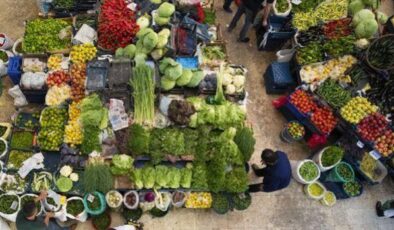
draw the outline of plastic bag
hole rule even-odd
[[[14,98],[14,106],[19,107],[21,107],[27,105],[28,103],[25,96],[20,89],[18,85],[15,85],[15,86],[9,89],[8,92],[10,96]]]
[[[126,193],[125,194],[123,198],[123,204],[124,204],[126,208],[131,209],[136,209],[138,208],[139,200],[139,196],[137,192],[135,191],[130,191]],[[133,195],[135,198],[135,202],[132,206],[127,202],[127,198],[130,194],[134,194]]]
[[[85,222],[87,220],[88,216],[87,212],[85,211],[87,210],[84,210],[79,214],[76,216],[70,215],[72,214],[67,213],[67,204],[66,206],[65,208],[66,212],[66,217],[74,220],[77,220],[81,222]],[[83,199],[79,197],[71,197],[67,199],[67,203],[70,201],[75,200],[81,200],[79,201],[83,202]]]
[[[171,203],[171,194],[168,192],[162,192],[160,193],[156,193],[155,202],[155,204],[156,208],[157,208],[164,212],[167,211]]]
[[[273,100],[272,103],[273,106],[277,109],[278,109],[284,105],[285,105],[287,101],[286,96],[282,96],[278,98]]]
[[[309,148],[313,149],[326,144],[327,140],[328,139],[324,136],[319,135],[317,134],[313,134],[311,138],[307,141],[307,144]]]

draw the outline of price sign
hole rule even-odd
[[[20,204],[16,201],[13,201],[13,202],[10,207],[10,209],[15,210],[18,208],[18,204]]]
[[[364,147],[364,143],[360,141],[359,142],[358,140],[357,145],[359,148],[363,148]]]
[[[369,155],[376,160],[377,160],[382,156],[375,150],[373,150],[369,152]]]
[[[87,200],[91,203],[95,200],[95,196],[91,194],[89,194],[87,198]]]

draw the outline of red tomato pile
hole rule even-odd
[[[387,130],[381,137],[377,138],[375,147],[382,155],[386,157],[390,155],[390,154],[394,152],[394,135],[393,131],[389,130]]]
[[[329,109],[325,108],[317,108],[312,115],[311,118],[312,123],[321,131],[324,133],[330,133],[335,127],[337,123],[337,120],[334,115]]]
[[[71,99],[75,101],[79,101],[85,97],[85,90],[86,70],[86,64],[73,64],[71,67],[71,95]]]
[[[62,71],[56,71],[54,72],[49,74],[47,78],[47,84],[49,87],[62,85],[63,83],[67,83],[70,79],[70,75],[66,72]]]
[[[370,115],[361,120],[361,122],[359,123],[357,128],[358,132],[363,139],[370,141],[374,141],[385,132],[388,128],[388,123],[384,116],[382,114],[378,113],[374,113]]]
[[[293,94],[290,95],[290,101],[297,109],[303,113],[306,113],[313,112],[317,107],[316,103],[314,103],[311,96],[304,91],[299,89],[300,90],[296,90]]]
[[[331,21],[327,23],[323,26],[323,32],[326,37],[330,39],[338,38],[347,36],[351,34],[352,30],[350,26],[351,20],[350,18],[345,18],[343,19],[342,19]]]

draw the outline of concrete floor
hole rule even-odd
[[[145,229],[178,229],[182,230],[193,229],[215,230],[222,229],[245,229],[249,230],[258,229],[379,229],[383,230],[394,229],[394,219],[380,219],[375,216],[374,209],[375,201],[383,199],[394,198],[394,186],[392,182],[386,179],[381,185],[373,186],[366,186],[364,193],[361,197],[338,202],[336,206],[329,208],[322,206],[319,202],[308,200],[302,191],[302,186],[293,181],[289,188],[279,192],[254,194],[251,207],[243,212],[236,211],[223,216],[218,215],[211,211],[199,210],[190,210],[184,209],[171,211],[166,217],[159,219],[153,219],[145,214],[141,220],[145,225]],[[258,163],[261,150],[265,148],[280,149],[286,152],[291,160],[300,160],[306,158],[310,153],[304,144],[285,144],[277,137],[285,121],[281,114],[272,107],[271,102],[276,96],[266,95],[263,83],[262,76],[268,64],[275,59],[275,53],[258,52],[254,40],[254,33],[250,32],[253,43],[247,44],[236,43],[237,34],[241,24],[241,20],[236,30],[230,34],[225,31],[224,27],[231,19],[231,15],[223,12],[220,7],[221,3],[216,2],[217,18],[222,27],[223,36],[227,43],[227,48],[231,63],[243,64],[249,71],[249,77],[247,81],[247,89],[249,93],[248,118],[254,129],[256,140],[256,151],[251,161]],[[23,21],[36,17],[38,10],[34,0],[0,0],[2,4],[0,11],[0,31],[5,33],[15,40],[23,35]],[[0,121],[7,121],[14,112],[13,100],[4,92],[0,99]],[[382,10],[387,13],[393,12],[393,1],[385,0],[382,6]],[[113,227],[121,224],[123,220],[118,215],[114,214],[113,219]],[[13,84],[6,78],[2,78],[5,88],[9,88]],[[91,229],[91,224],[87,223],[79,225],[77,229]]]

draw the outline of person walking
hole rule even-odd
[[[379,217],[394,218],[394,200],[388,200],[382,204],[382,202],[378,201],[376,204],[376,208],[377,216]]]
[[[230,13],[232,13],[233,12],[230,7],[232,2],[234,1],[232,0],[224,0],[223,8],[225,12]]]
[[[240,19],[243,14],[245,18],[244,23],[239,36],[238,41],[246,43],[250,41],[249,37],[247,36],[250,26],[252,25],[257,14],[260,10],[264,1],[265,0],[241,0],[241,3],[237,11],[231,21],[227,30],[230,32],[235,28],[237,23]],[[262,21],[262,25],[265,27],[269,26],[268,25],[268,17],[274,1],[275,0],[266,0],[266,6],[264,7]]]
[[[260,168],[255,164],[252,165],[252,168],[257,177],[264,177],[263,182],[261,183],[249,185],[249,192],[271,192],[279,190],[285,188],[289,185],[291,178],[291,168],[290,163],[287,156],[284,152],[278,151],[274,152],[274,151],[270,149],[266,149],[262,151],[261,158],[261,163],[266,164],[266,168]]]

